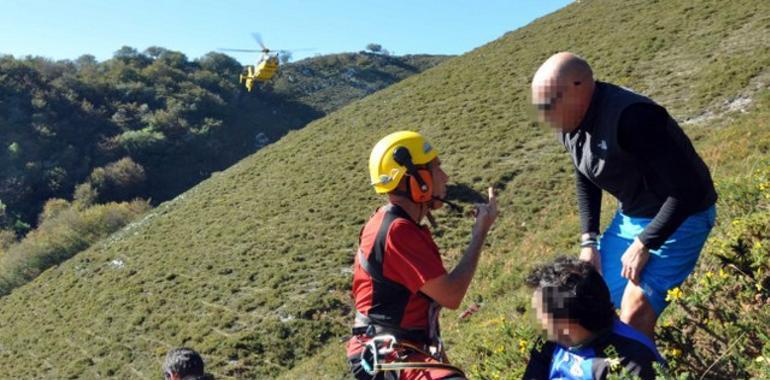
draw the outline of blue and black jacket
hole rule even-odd
[[[578,347],[566,347],[550,341],[532,349],[530,360],[524,376],[525,380],[557,379],[570,380],[595,380],[606,379],[608,374],[613,373],[621,374],[623,370],[644,380],[656,378],[653,363],[658,362],[665,366],[665,362],[650,339],[624,323],[616,319],[610,331],[600,334],[589,342]]]

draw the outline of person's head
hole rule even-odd
[[[538,319],[550,339],[567,346],[578,344],[581,340],[611,327],[616,316],[615,310],[611,300],[609,290],[602,277],[591,264],[573,257],[562,256],[549,263],[535,267],[526,280],[527,285],[534,290],[532,301]]]
[[[409,131],[399,131],[388,135],[380,140],[374,147],[369,157],[369,168],[371,183],[378,194],[388,194],[391,200],[411,203],[421,207],[421,217],[432,209],[440,208],[442,204],[433,197],[443,198],[446,196],[448,177],[441,167],[441,162],[436,151],[420,133]]]
[[[192,349],[186,348],[175,348],[168,352],[163,365],[164,379],[169,380],[177,380],[200,379],[205,378],[204,363],[200,355]]]
[[[532,103],[536,110],[539,119],[564,132],[571,132],[579,126],[589,108],[595,85],[591,68],[585,60],[569,52],[560,52],[550,57],[542,64],[533,77],[531,99]]]

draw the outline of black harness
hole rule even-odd
[[[440,305],[423,293],[417,293],[422,297],[426,298],[431,304],[428,315],[429,329],[404,329],[400,327],[411,293],[408,288],[394,281],[387,279],[383,273],[383,264],[388,231],[393,222],[400,218],[406,219],[416,224],[408,214],[400,207],[396,205],[388,205],[370,253],[367,258],[361,249],[358,250],[358,261],[362,268],[373,280],[372,303],[367,316],[356,311],[356,321],[352,331],[354,335],[366,334],[371,337],[384,334],[390,334],[400,340],[405,340],[430,345],[438,343],[440,334],[438,320]]]

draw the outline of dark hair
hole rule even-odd
[[[163,367],[164,374],[167,378],[171,373],[183,378],[190,376],[204,376],[204,363],[200,355],[192,349],[186,348],[176,348],[168,352],[165,359]]]
[[[527,285],[534,289],[541,291],[542,303],[544,312],[557,319],[569,319],[577,321],[583,327],[593,332],[597,332],[611,327],[616,316],[615,309],[611,301],[609,290],[604,280],[592,264],[574,257],[560,256],[551,263],[541,265],[534,268],[526,280]]]

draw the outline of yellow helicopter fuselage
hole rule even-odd
[[[253,73],[256,80],[265,81],[269,80],[274,76],[277,71],[279,66],[279,62],[277,57],[270,57],[266,59],[261,61],[255,68]]]
[[[278,69],[279,65],[279,61],[277,57],[271,56],[262,60],[253,66],[247,66],[247,71],[246,75],[241,75],[240,78],[241,83],[244,83],[248,91],[252,91],[255,81],[268,81],[274,76]]]

